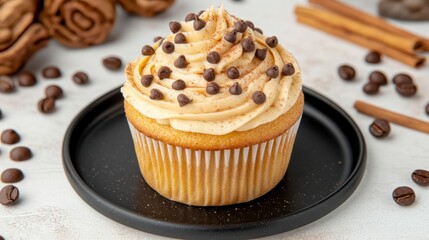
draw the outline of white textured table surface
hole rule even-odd
[[[271,0],[267,1],[249,0],[235,2],[230,0],[216,1],[179,0],[169,11],[155,18],[149,19],[127,16],[120,11],[113,33],[106,44],[88,49],[76,50],[67,49],[54,42],[31,59],[25,68],[38,73],[39,81],[35,87],[21,88],[14,94],[0,94],[0,107],[4,113],[4,119],[0,121],[0,131],[9,128],[17,129],[22,138],[20,144],[28,146],[34,151],[34,158],[24,162],[14,162],[8,159],[9,145],[0,145],[0,171],[10,167],[17,167],[23,170],[26,179],[16,184],[22,193],[19,203],[11,207],[0,206],[0,234],[7,239],[164,239],[125,226],[108,219],[87,205],[74,191],[66,178],[62,165],[61,149],[63,136],[71,120],[85,106],[93,100],[124,82],[123,72],[109,72],[100,64],[100,59],[111,54],[120,56],[126,63],[138,55],[142,46],[151,42],[154,36],[168,34],[168,21],[182,19],[189,12],[207,8],[211,4],[218,5],[222,3],[232,13],[245,19],[250,19],[268,35],[277,35],[280,42],[296,56],[301,65],[304,84],[331,98],[348,112],[360,127],[366,139],[368,150],[368,161],[363,180],[352,196],[342,205],[326,216],[308,225],[289,232],[269,237],[267,239],[412,239],[427,239],[429,216],[429,188],[420,187],[412,182],[410,175],[417,168],[429,169],[429,135],[393,125],[391,134],[388,138],[380,140],[371,136],[367,130],[372,118],[357,113],[352,107],[355,100],[362,99],[390,109],[422,119],[429,120],[424,113],[424,106],[429,100],[429,66],[416,70],[385,57],[380,65],[368,65],[363,60],[366,50],[318,31],[296,23],[293,12],[294,5],[305,0],[295,1]],[[361,90],[370,71],[379,68],[391,77],[398,72],[405,72],[413,75],[419,88],[418,95],[408,99],[400,97],[391,85],[384,87],[377,96],[367,96]],[[53,83],[60,85],[65,90],[65,97],[57,102],[57,111],[48,116],[37,112],[36,103],[43,96],[45,87]],[[416,203],[409,207],[401,207],[395,204],[391,197],[392,189],[402,185],[410,185],[417,193]],[[340,63],[349,63],[355,66],[358,72],[356,81],[351,83],[342,82],[335,73]],[[63,78],[56,80],[43,80],[40,76],[40,69],[49,64],[58,65],[63,72]],[[89,73],[91,80],[90,85],[78,86],[71,81],[71,74],[79,69]],[[414,32],[429,36],[429,23],[404,23],[399,24]],[[376,12],[376,0],[362,0],[349,2],[370,12]]]

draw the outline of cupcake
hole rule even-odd
[[[188,14],[183,22],[174,21],[169,24],[172,33],[156,42],[153,46],[143,46],[142,55],[126,66],[126,81],[121,90],[124,97],[124,108],[131,131],[140,169],[145,181],[158,193],[171,200],[195,206],[219,206],[246,202],[259,197],[273,189],[284,176],[289,163],[304,104],[300,71],[295,58],[281,46],[275,36],[267,37],[249,21],[244,21],[230,14],[222,7],[216,8],[212,7],[198,14]]]

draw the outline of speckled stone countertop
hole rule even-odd
[[[292,8],[299,3],[305,4],[305,0],[273,0],[215,1],[179,0],[170,10],[155,18],[148,19],[125,15],[120,9],[118,18],[113,33],[105,44],[87,49],[67,49],[52,41],[48,47],[35,55],[24,68],[36,72],[40,78],[36,87],[20,88],[13,94],[0,94],[0,107],[4,113],[4,119],[0,120],[0,131],[9,128],[17,130],[22,138],[20,144],[29,146],[35,154],[31,160],[19,163],[8,160],[8,153],[11,147],[7,145],[0,145],[0,171],[15,166],[23,170],[26,179],[16,184],[22,193],[19,203],[11,207],[0,206],[0,234],[7,239],[161,239],[165,238],[138,231],[115,222],[105,217],[87,205],[72,188],[63,170],[61,150],[64,134],[73,117],[93,100],[124,82],[124,72],[110,72],[102,66],[101,59],[109,55],[119,55],[126,63],[139,55],[142,45],[152,42],[154,36],[168,34],[168,21],[182,18],[189,12],[207,8],[210,4],[217,5],[222,4],[232,13],[242,18],[251,20],[268,35],[276,35],[281,43],[296,56],[301,66],[304,84],[333,100],[352,116],[364,134],[368,149],[368,160],[364,177],[358,188],[346,202],[325,217],[298,229],[285,233],[268,237],[265,239],[424,239],[427,235],[427,225],[429,221],[429,188],[420,187],[411,181],[411,173],[416,169],[429,169],[429,135],[394,125],[390,136],[385,139],[375,139],[367,129],[373,119],[356,112],[353,106],[354,100],[361,99],[395,111],[429,121],[429,117],[424,112],[424,105],[429,102],[429,67],[413,69],[386,57],[380,65],[369,65],[363,61],[367,50],[342,40],[297,23]],[[362,88],[370,72],[376,69],[385,72],[390,79],[395,73],[404,72],[413,75],[419,88],[418,94],[411,98],[403,98],[397,94],[392,84],[383,88],[377,96],[364,95]],[[53,83],[60,85],[65,91],[65,97],[57,101],[57,109],[53,114],[45,115],[38,112],[36,105],[44,93],[44,87]],[[394,203],[391,196],[393,189],[403,185],[411,186],[417,194],[416,202],[412,206],[402,207]],[[357,81],[344,83],[337,75],[337,67],[343,63],[352,64],[357,70]],[[63,77],[57,80],[43,80],[40,76],[41,68],[52,64],[59,66],[63,72]],[[429,37],[429,22],[394,22],[406,29]],[[71,81],[71,75],[79,70],[88,72],[92,82],[88,85],[79,86]],[[348,1],[353,5],[372,13],[376,12],[376,0]]]

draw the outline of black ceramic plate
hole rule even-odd
[[[65,171],[70,182],[80,197],[92,207],[104,215],[120,223],[143,231],[168,237],[202,239],[236,239],[262,237],[291,230],[312,222],[324,216],[342,204],[353,192],[358,185],[364,172],[366,159],[366,150],[364,140],[357,126],[345,112],[329,100],[308,88],[304,88],[305,100],[305,108],[292,156],[291,163],[283,180],[269,193],[253,201],[247,203],[221,207],[195,207],[173,202],[159,195],[146,184],[139,171],[131,137],[123,110],[123,99],[118,87],[87,106],[74,120],[65,135],[63,150],[63,158]]]

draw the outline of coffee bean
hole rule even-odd
[[[89,78],[87,74],[84,72],[76,72],[72,77],[72,79],[76,84],[81,85],[85,84],[89,82]]]
[[[365,58],[365,61],[368,63],[374,64],[382,62],[381,61],[381,57],[380,53],[379,53],[375,51],[372,51],[368,53]]]
[[[179,22],[175,21],[171,21],[169,24],[169,27],[172,32],[173,33],[177,33],[181,28],[181,24]]]
[[[63,91],[60,86],[54,85],[48,85],[50,86],[46,87],[45,92],[46,97],[51,98],[57,99],[63,96]]]
[[[157,37],[154,37],[153,42],[155,43],[161,40],[163,40],[163,37],[159,36],[155,36]]]
[[[402,186],[397,188],[393,191],[392,196],[393,198],[396,203],[402,206],[408,206],[414,203],[415,199],[415,194],[413,190],[409,187],[405,186]]]
[[[158,76],[160,79],[169,78],[172,72],[170,68],[166,66],[162,66],[158,71]]]
[[[349,81],[354,79],[355,77],[355,72],[354,68],[348,65],[341,65],[338,69],[338,73],[340,77],[344,80]]]
[[[182,80],[181,79],[174,81],[172,84],[172,88],[175,90],[182,90],[186,88],[186,83]]]
[[[19,196],[19,192],[18,188],[12,185],[6,185],[5,187],[0,190],[0,204],[5,205],[12,205],[18,200]]]
[[[1,135],[1,142],[4,144],[14,144],[19,142],[20,140],[20,136],[15,130],[11,129],[7,129],[3,131]]]
[[[230,94],[235,95],[240,95],[242,93],[242,89],[239,84],[238,82],[235,82],[229,89]]]
[[[185,44],[187,42],[186,39],[185,35],[182,33],[178,33],[175,35],[174,42],[177,44]]]
[[[371,72],[368,79],[369,79],[369,82],[374,83],[380,86],[383,85],[387,85],[387,79],[385,75],[382,72],[378,71],[374,71],[372,72]]]
[[[412,178],[415,183],[422,186],[429,186],[429,171],[418,169],[419,170],[415,170],[412,174]]]
[[[240,77],[240,73],[238,69],[235,67],[230,67],[227,71],[227,76],[231,79],[238,79]]]
[[[194,30],[198,31],[202,29],[206,26],[206,22],[204,20],[197,18],[198,19],[194,20],[193,24]]]
[[[277,37],[274,36],[266,38],[265,43],[266,41],[266,43],[269,47],[274,48],[278,45],[278,41]]]
[[[207,56],[207,58],[206,58],[209,63],[216,64],[220,62],[221,58],[219,54],[215,51],[211,51]]]
[[[261,91],[257,91],[253,93],[252,98],[255,103],[259,105],[264,103],[266,100],[266,95]]]
[[[185,17],[185,21],[188,22],[196,19],[197,17],[198,16],[194,13],[190,13]]]
[[[165,41],[162,45],[162,49],[165,53],[169,54],[173,53],[175,48],[174,44],[168,41]]]
[[[429,104],[428,102],[425,108],[425,111],[428,116],[429,116]],[[0,120],[1,118],[1,110],[0,112]]]
[[[203,78],[207,81],[213,81],[215,78],[215,72],[213,68],[209,68],[209,69],[204,70],[203,74]]]
[[[15,85],[12,79],[8,76],[0,76],[0,92],[5,93],[10,93],[15,91]]]
[[[22,180],[24,176],[21,170],[16,168],[10,168],[5,170],[4,170],[1,175],[1,181],[4,183],[14,183],[18,182]]]
[[[154,100],[159,100],[163,99],[163,95],[161,91],[157,89],[151,89],[150,94],[150,98]]]
[[[254,28],[255,31],[261,34],[263,34],[263,31],[259,28]]]
[[[11,150],[9,156],[11,160],[18,161],[22,161],[30,159],[32,157],[32,153],[30,149],[28,147],[20,146],[18,147],[16,147]]]
[[[237,39],[236,35],[236,31],[234,30],[232,31],[227,33],[224,37],[224,38],[227,42],[234,43],[235,43],[236,39]]]
[[[407,74],[401,73],[396,75],[395,75],[392,80],[395,85],[401,84],[404,83],[413,83],[413,79]]]
[[[28,86],[32,86],[36,84],[37,80],[34,74],[28,71],[26,71],[19,73],[17,76],[17,80],[20,86],[26,87]]]
[[[104,66],[105,67],[110,70],[117,70],[121,69],[122,65],[122,61],[121,59],[117,57],[111,56],[112,57],[108,57],[104,58],[102,62]]]
[[[247,24],[242,20],[240,20],[234,23],[234,28],[237,32],[242,33],[244,33],[245,32],[247,28]]]
[[[143,45],[141,52],[143,56],[149,56],[154,54],[155,52],[155,51],[151,46],[147,45],[145,45],[144,47]]]
[[[241,47],[242,46],[244,52],[251,52],[255,50],[255,45],[254,41],[250,38],[248,38],[244,39],[241,43]]]
[[[294,74],[295,73],[295,69],[292,63],[288,63],[284,65],[282,69],[282,75],[286,76],[290,76]]]
[[[252,29],[253,31],[254,29],[255,28],[253,23],[252,22],[247,20],[246,22],[245,20],[245,22],[247,26],[248,27]]]
[[[266,48],[262,48],[264,49],[257,49],[255,53],[255,55],[258,59],[262,61],[263,60],[266,58],[267,52],[268,49]]]
[[[379,89],[379,85],[375,83],[371,82],[369,82],[364,85],[363,90],[366,94],[371,95],[376,95],[374,94],[378,93]]]
[[[209,82],[207,85],[206,90],[207,93],[211,95],[215,95],[215,94],[219,93],[220,89],[219,85],[217,83],[213,82]]]
[[[192,102],[192,100],[188,98],[185,94],[180,94],[177,96],[177,100],[178,102],[180,107],[182,107]]]
[[[186,68],[188,64],[184,55],[180,55],[174,62],[174,66],[177,68]]]
[[[379,138],[383,138],[389,135],[391,128],[390,130],[390,126],[389,122],[383,119],[375,119],[375,121],[370,125],[369,130],[371,134],[375,137]]]
[[[279,76],[279,68],[276,66],[274,66],[270,68],[266,71],[266,75],[269,77],[271,78],[269,79],[276,78]]]
[[[58,67],[54,66],[48,66],[43,69],[42,72],[43,77],[50,79],[57,78],[61,77],[62,74]]]
[[[417,86],[415,84],[411,83],[401,83],[396,85],[396,91],[401,95],[405,97],[410,97],[416,94],[417,92]]]
[[[146,75],[142,76],[141,80],[141,84],[146,87],[150,86],[154,78],[153,75]]]
[[[50,97],[49,97],[41,99],[38,103],[38,108],[40,112],[45,113],[50,113],[54,111],[55,107],[55,99]]]

